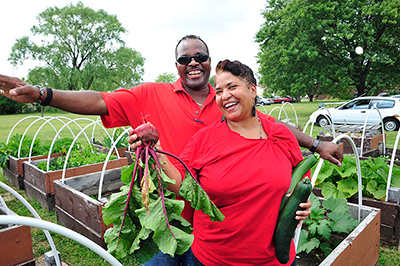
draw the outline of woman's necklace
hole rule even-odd
[[[262,123],[259,117],[257,116],[258,117],[259,127],[259,131],[260,139],[263,139],[262,133],[263,131]]]

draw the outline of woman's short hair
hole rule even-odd
[[[221,73],[219,72],[227,71],[236,76],[240,77],[251,85],[252,84],[257,85],[257,82],[254,76],[254,74],[252,70],[246,65],[238,61],[231,61],[227,59],[224,60],[219,62],[216,67],[216,74]]]

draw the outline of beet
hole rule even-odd
[[[155,145],[158,142],[159,138],[159,133],[157,129],[153,125],[149,124],[143,124],[139,126],[134,130],[134,133],[138,136],[138,140],[141,140],[143,144]]]

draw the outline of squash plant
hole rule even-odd
[[[331,197],[321,203],[317,197],[313,194],[311,194],[310,199],[312,203],[311,214],[308,220],[304,220],[305,227],[301,231],[297,251],[309,253],[313,251],[322,258],[328,256],[333,250],[347,235],[349,233],[356,228],[359,223],[356,219],[352,218],[348,212],[349,208],[346,199],[340,198],[335,198]]]
[[[343,159],[342,166],[339,167],[329,162],[325,161],[324,162],[315,184],[316,187],[320,187],[323,197],[328,198],[332,196],[336,198],[349,198],[358,192],[358,181],[356,161],[355,157],[350,155],[345,155]],[[373,159],[369,157],[367,160],[360,160],[361,173],[362,177],[362,182],[363,196],[380,200],[384,199],[386,194],[387,182],[389,171],[389,166],[384,157],[378,157]],[[392,175],[391,186],[400,187],[400,167],[394,164]]]

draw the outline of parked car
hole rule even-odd
[[[256,97],[257,99],[257,104],[265,105],[269,105],[274,103],[274,101],[270,98],[266,98],[258,96]]]
[[[275,102],[273,103],[277,103],[290,102],[290,99],[286,97],[276,96],[271,99]]]
[[[334,108],[321,108],[310,115],[311,122],[316,123],[322,127],[328,125],[332,122],[335,124],[358,124],[363,125],[369,111],[367,125],[376,125],[381,124],[382,120],[383,120],[384,127],[386,131],[395,131],[399,130],[400,122],[400,98],[390,97],[373,97],[359,97]],[[379,110],[379,113],[375,110],[369,110],[374,107]],[[382,118],[381,120],[379,114],[380,113]]]

